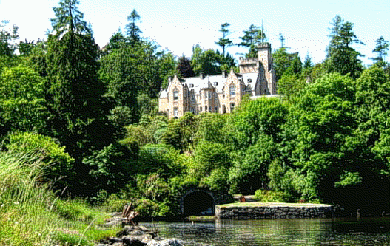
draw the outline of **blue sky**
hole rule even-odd
[[[85,20],[92,24],[96,41],[100,46],[104,46],[120,26],[124,31],[124,26],[127,22],[127,17],[134,8],[141,17],[140,28],[143,32],[143,37],[153,40],[177,56],[185,55],[190,58],[193,45],[198,44],[204,48],[219,48],[215,43],[220,36],[219,30],[221,24],[227,22],[231,24],[230,28],[231,32],[229,37],[236,43],[240,42],[239,37],[243,35],[243,31],[253,24],[260,27],[263,21],[264,30],[274,50],[280,47],[279,33],[282,33],[285,39],[285,46],[290,47],[289,52],[299,52],[302,61],[308,52],[315,63],[321,62],[325,57],[325,51],[329,41],[328,37],[330,24],[335,15],[340,15],[344,20],[354,22],[354,30],[359,39],[366,44],[353,46],[364,55],[362,59],[365,64],[371,64],[369,58],[373,57],[372,50],[375,46],[376,39],[383,35],[386,40],[390,40],[390,0],[309,0],[288,1],[284,0],[260,1],[202,0],[192,1],[166,0],[168,1],[152,0],[80,0],[79,8],[85,15]],[[58,0],[0,0],[0,20],[7,20],[20,27],[19,33],[22,39],[27,38],[31,40],[44,39],[46,31],[51,28],[49,19],[54,16],[53,7],[58,5]],[[237,58],[246,51],[244,48],[231,47],[226,50]]]

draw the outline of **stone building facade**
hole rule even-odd
[[[169,84],[167,89],[160,92],[159,103],[159,111],[167,113],[168,117],[170,118],[183,116],[186,112],[191,112],[195,114],[206,112],[230,113],[235,107],[239,105],[244,95],[249,94],[251,98],[264,95],[269,96],[276,95],[277,91],[275,77],[275,72],[272,67],[272,60],[271,45],[267,43],[259,45],[258,58],[246,59],[240,59],[239,63],[240,73],[234,73],[232,69],[229,74],[223,71],[221,75],[205,76],[202,74],[198,77],[188,78],[181,80],[177,76],[169,80]]]

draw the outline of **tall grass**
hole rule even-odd
[[[5,152],[0,152],[0,245],[94,245],[97,240],[104,238],[115,233],[115,229],[111,230],[105,230],[99,227],[109,215],[96,208],[91,207],[84,200],[60,200],[48,189],[47,185],[41,183],[40,180],[42,172],[42,164],[39,160],[34,162],[25,161],[27,157]]]

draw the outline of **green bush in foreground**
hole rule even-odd
[[[98,225],[104,222],[108,215],[101,212],[98,208],[94,208],[88,205],[85,201],[79,200],[60,200],[40,182],[37,182],[42,170],[42,165],[39,160],[25,165],[25,156],[19,156],[14,153],[4,152],[0,152],[0,245],[94,245],[96,241],[109,236],[115,234],[115,230],[103,230],[99,229]]]

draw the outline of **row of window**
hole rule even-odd
[[[212,98],[212,97],[214,93],[215,98],[217,98],[217,94],[216,92],[206,91],[204,95],[205,99]],[[232,97],[234,97],[236,93],[236,89],[234,85],[231,85],[229,88],[229,95]],[[178,90],[174,90],[173,93],[173,98],[176,102],[179,98],[179,92]],[[194,101],[195,99],[195,94],[191,94],[191,100]]]
[[[204,108],[204,112],[212,112],[212,108],[210,105],[209,107],[205,106]],[[173,110],[174,116],[175,117],[177,118],[178,116],[178,109],[176,106]],[[230,106],[230,111],[234,111],[233,110],[235,106],[235,103],[231,103]],[[193,106],[190,111],[193,113],[196,113],[195,109]],[[202,112],[202,106],[199,106],[199,112]],[[215,112],[218,112],[218,108],[216,105],[214,113]],[[223,106],[223,113],[226,113],[225,106]],[[167,112],[169,113],[169,109]]]

